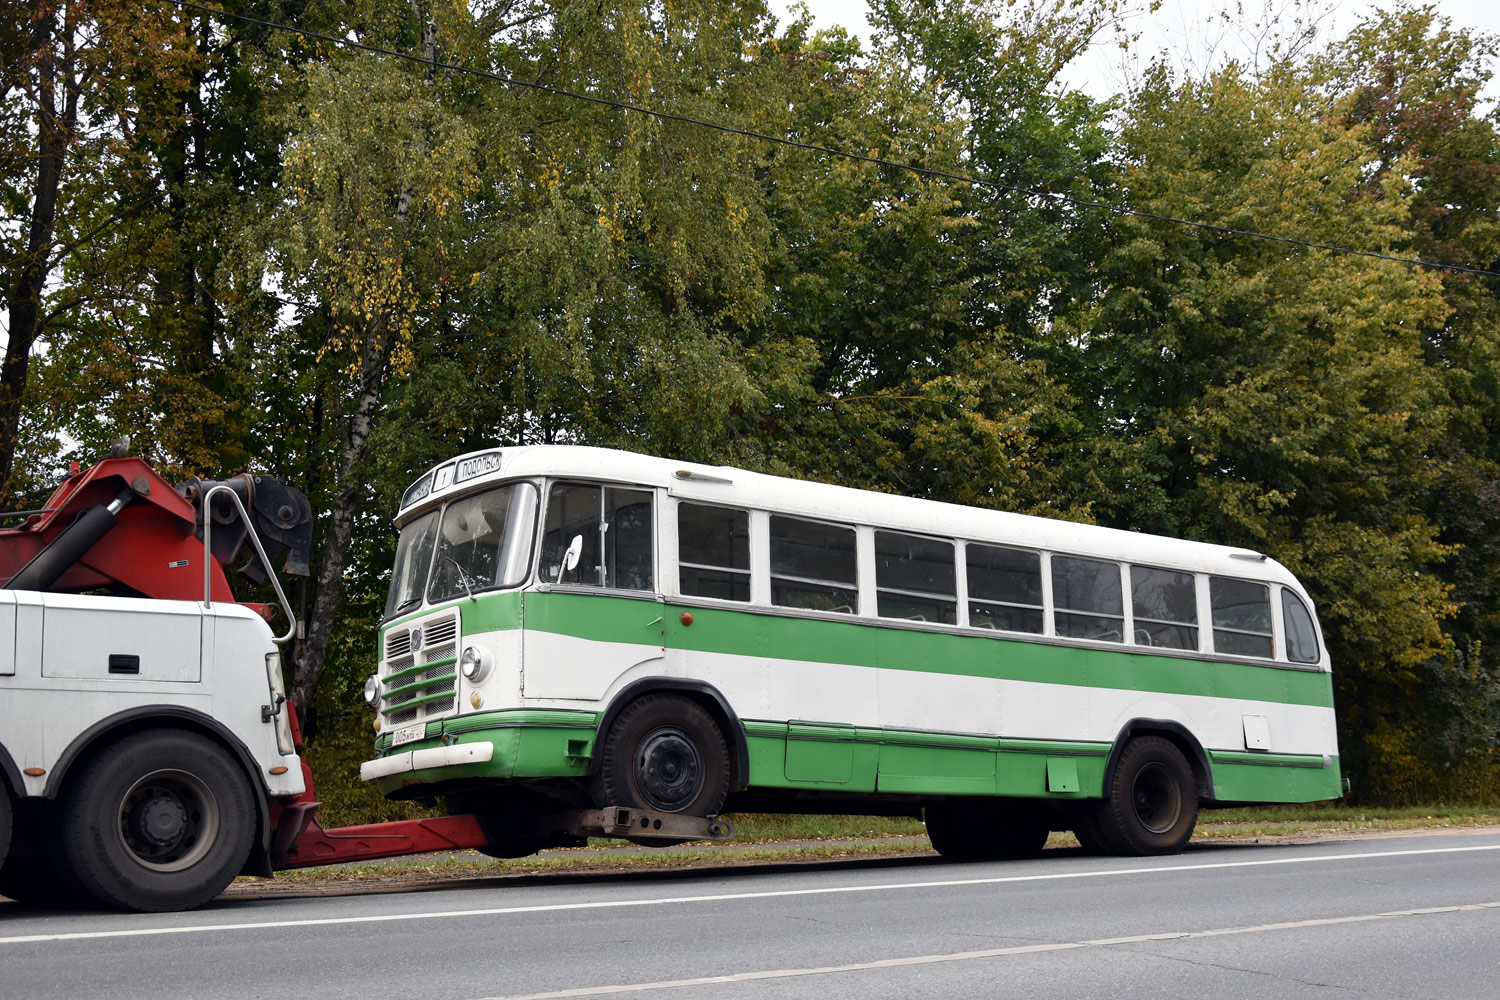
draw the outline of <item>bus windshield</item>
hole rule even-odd
[[[424,595],[429,602],[438,602],[496,588],[517,586],[525,581],[537,506],[537,492],[533,483],[510,484],[454,500],[442,510],[429,513],[405,526],[400,533],[385,614],[388,618],[420,604]]]

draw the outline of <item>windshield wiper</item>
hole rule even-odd
[[[461,564],[456,561],[452,556],[443,553],[442,558],[451,564],[456,571],[467,596],[471,600],[476,599],[470,584],[471,579],[468,573]]]

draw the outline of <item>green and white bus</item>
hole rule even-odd
[[[1125,854],[1175,853],[1189,841],[1200,806],[1328,800],[1342,793],[1329,662],[1308,594],[1284,566],[1251,551],[585,447],[531,446],[469,453],[430,469],[405,492],[396,521],[399,539],[375,674],[365,692],[378,711],[376,757],[361,770],[388,797],[446,797],[450,810],[480,814],[497,854],[523,854],[544,844],[525,818],[550,811],[624,806],[693,818],[740,811],[923,815],[935,847],[954,857],[1016,856],[1039,851],[1050,830],[1073,830],[1087,849]]]

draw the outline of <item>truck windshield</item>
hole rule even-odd
[[[387,619],[421,603],[424,595],[432,603],[500,587],[518,587],[527,575],[538,500],[536,487],[530,483],[512,483],[454,500],[439,511],[433,511],[406,525],[400,532],[385,615]]]

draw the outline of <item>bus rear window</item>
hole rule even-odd
[[[1282,600],[1288,659],[1294,662],[1311,664],[1319,662],[1321,658],[1316,633],[1311,614],[1301,600],[1289,590],[1282,589]]]
[[[846,526],[779,516],[770,516],[770,548],[772,604],[784,607],[850,614],[855,614],[858,605],[855,530]]]

